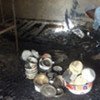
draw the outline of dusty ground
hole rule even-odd
[[[20,47],[19,56],[16,56],[15,50],[15,46],[13,42],[1,37],[0,40],[0,100],[100,100],[100,69],[99,71],[100,64],[100,60],[93,60],[89,58],[89,56],[82,59],[81,58],[79,55],[79,50],[77,53],[77,51],[79,48],[76,49],[76,48],[72,50],[68,50],[68,48],[66,47],[61,46],[53,44],[48,43],[48,45],[42,42],[22,42],[21,40],[20,45]],[[97,76],[95,81],[94,84],[93,88],[89,94],[79,96],[72,94],[67,90],[65,90],[65,94],[63,97],[57,98],[47,98],[43,96],[39,93],[35,92],[33,82],[26,79],[24,73],[24,64],[20,57],[21,52],[25,49],[31,49],[33,48],[39,51],[41,55],[44,52],[52,51],[56,49],[63,49],[68,55],[68,60],[67,64],[69,64],[70,61],[77,59],[81,59],[84,63],[87,66],[92,67],[96,72]]]

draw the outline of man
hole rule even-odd
[[[93,30],[91,31],[92,35],[96,41],[97,40],[99,43],[100,41],[100,6],[98,7],[97,7],[94,5],[87,5],[85,9],[85,13],[92,19],[93,19],[93,25],[92,26]]]
[[[100,42],[100,7],[96,7],[93,5],[88,5],[85,9],[86,14],[91,18],[93,19],[93,31],[91,32],[94,36],[94,37],[98,42],[99,40],[99,44]],[[92,56],[92,59],[96,60],[100,60],[100,44],[99,47],[97,48],[98,50],[97,49],[98,54],[94,56]]]
[[[100,30],[100,7],[96,7],[93,5],[88,5],[85,9],[86,14],[91,18],[94,20],[93,25],[93,29],[96,30]]]

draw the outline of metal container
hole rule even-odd
[[[47,72],[47,76],[49,80],[49,83],[52,84],[54,83],[54,79],[57,75],[57,74],[53,72],[49,72],[48,74]]]
[[[25,68],[25,73],[33,74],[38,72],[37,67],[36,69],[32,69],[31,67],[31,69]]]
[[[26,65],[25,63],[25,72],[26,78],[31,79],[35,79],[33,78],[37,75],[38,71],[37,66],[35,63],[34,67],[29,67],[31,66],[27,63]]]
[[[39,54],[38,51],[34,50],[31,50],[32,56],[33,56],[38,59],[39,58]]]
[[[31,57],[31,56],[27,58],[27,61],[33,63],[37,63],[38,61],[35,57]]]
[[[51,68],[54,63],[50,58],[48,58],[42,59],[42,57],[39,61],[39,65],[40,69],[44,70],[45,71],[50,70],[48,69],[52,69]]]
[[[46,84],[42,86],[41,89],[41,94],[47,97],[55,97],[55,96],[57,92],[55,87],[49,84]]]
[[[91,91],[91,90],[93,86],[93,81],[94,81],[96,76],[94,70],[93,70],[90,68],[85,68],[84,70],[83,68],[82,75],[79,75],[72,83],[66,84],[66,87],[71,93],[79,95],[85,94]]]
[[[56,97],[60,97],[64,95],[64,90],[61,88],[57,88],[57,90],[56,88],[57,92],[55,96]]]
[[[32,74],[26,73],[24,74],[26,74],[26,78],[31,79],[29,80],[33,80],[37,74],[37,72],[33,74],[32,72]]]
[[[26,63],[25,66],[25,70],[27,73],[31,73],[29,74],[36,72],[34,71],[38,71],[37,66],[37,64],[31,63]]]
[[[63,69],[61,68],[63,67],[59,66],[55,65],[57,66],[53,66],[53,71],[57,73],[58,74],[62,74]]]
[[[41,73],[42,74],[38,74],[34,79],[34,86],[36,91],[38,92],[42,91],[41,90],[42,85],[46,84],[50,83],[49,82],[48,78],[45,74]]]
[[[77,60],[72,62],[71,62],[68,69],[63,73],[63,77],[65,80],[65,81],[69,83],[75,80],[79,74],[81,74],[83,67],[83,65],[81,61]]]
[[[30,53],[32,52],[28,50],[24,50],[21,55],[21,58],[25,61],[27,61],[27,58],[33,54]]]
[[[93,82],[95,80],[96,76],[96,74],[94,70],[90,68],[84,68],[82,72],[82,77],[88,81],[89,82]]]
[[[72,81],[76,79],[77,75],[73,74],[70,70],[67,69],[63,74],[62,76],[66,82],[70,83]]]
[[[37,65],[38,64],[34,63],[29,62],[28,65],[30,68],[35,69],[37,68]]]
[[[83,68],[83,65],[81,61],[77,60],[72,62],[71,63],[69,66],[69,70],[73,73],[71,74],[77,75],[81,73]]]
[[[57,88],[62,87],[64,87],[65,82],[62,76],[60,75],[59,75],[55,77],[53,85]]]

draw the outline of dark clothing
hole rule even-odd
[[[98,29],[93,31],[92,34],[95,40],[99,41],[100,43],[100,26]]]

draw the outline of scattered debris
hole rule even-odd
[[[84,68],[84,64],[79,60],[72,61],[69,65],[69,69],[68,67],[65,72],[63,69],[64,68],[58,65],[55,65],[55,62],[57,61],[53,61],[52,58],[51,54],[47,53],[42,54],[44,55],[39,55],[38,51],[34,50],[33,50],[34,52],[27,56],[25,57],[27,58],[23,59],[26,63],[25,66],[25,70],[26,78],[33,80],[34,86],[36,91],[41,93],[42,94],[47,97],[59,97],[63,95],[64,93],[64,92],[63,88],[65,87],[71,92],[75,94],[85,94],[89,92],[92,88],[93,84],[94,79],[95,81],[96,75],[93,69],[89,68]],[[24,50],[24,53],[22,53],[23,56],[25,52]],[[73,88],[74,87],[76,88]]]
[[[79,95],[85,94],[89,92],[90,92],[91,88],[92,90],[93,83],[96,77],[96,75],[93,69],[89,68],[84,68],[84,66],[81,61],[73,61],[69,66],[69,68],[64,72],[63,77],[66,82],[66,87],[71,93]]]
[[[86,35],[78,28],[74,29],[71,31],[79,37],[82,38]]]

